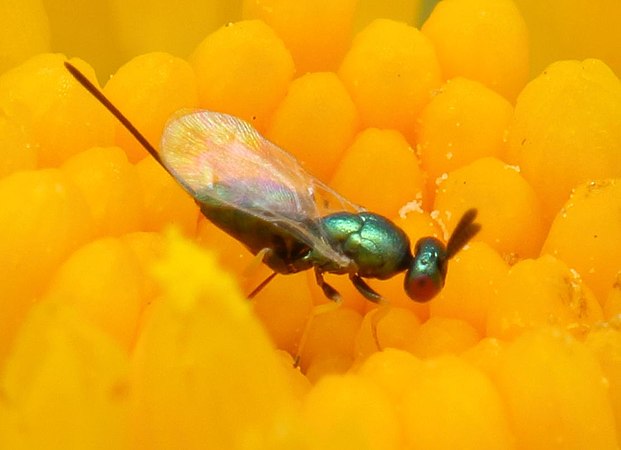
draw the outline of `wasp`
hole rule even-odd
[[[425,303],[439,293],[444,285],[449,261],[477,234],[481,227],[475,222],[477,211],[471,208],[464,213],[446,244],[433,237],[423,237],[417,241],[412,252],[409,239],[403,230],[387,218],[369,211],[351,202],[305,171],[296,158],[265,138],[247,122],[227,114],[205,110],[181,110],[169,119],[164,129],[159,152],[105,96],[101,91],[70,63],[64,65],[74,78],[108,110],[137,140],[146,150],[194,199],[203,215],[221,229],[239,241],[274,271],[247,296],[251,299],[278,274],[290,274],[313,269],[317,283],[327,298],[338,302],[341,296],[323,277],[323,273],[346,274],[358,291],[368,300],[378,303],[382,298],[364,279],[387,279],[405,271],[404,288],[410,299]]]

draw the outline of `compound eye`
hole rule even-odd
[[[438,285],[438,279],[425,274],[417,276],[406,276],[406,280],[404,286],[405,291],[412,300],[423,303],[428,301],[435,297],[441,290],[443,286],[443,281]]]
[[[413,300],[419,302],[427,302],[437,295],[443,287],[446,274],[447,260],[446,248],[442,242],[435,238],[431,237],[426,237],[419,240],[416,245],[415,255],[405,277],[404,284],[404,288],[409,297]]]

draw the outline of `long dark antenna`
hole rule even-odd
[[[481,225],[474,222],[477,215],[477,210],[473,208],[465,212],[451,235],[447,244],[447,257],[450,259],[457,253],[480,231]]]
[[[162,167],[186,189],[196,201],[196,193],[179,179],[172,174],[168,168],[164,165],[157,150],[129,120],[86,76],[70,63],[65,60],[64,65],[69,72],[76,80],[81,85],[123,125],[132,135]],[[277,275],[277,272],[273,272],[254,289],[246,298],[251,299],[256,295]]]
[[[168,170],[163,164],[158,152],[155,148],[122,113],[91,81],[87,79],[85,75],[69,62],[65,61],[64,65],[73,77],[115,117],[149,153],[167,172]]]

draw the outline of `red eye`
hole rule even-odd
[[[420,302],[425,302],[430,300],[439,293],[443,286],[446,273],[446,250],[443,243],[437,239],[432,237],[424,237],[419,240],[416,245],[416,253],[413,258],[404,280],[404,288],[409,297],[415,301]]]
[[[415,277],[406,277],[406,282],[404,287],[409,297],[418,302],[426,302],[430,300],[439,293],[443,286],[442,280],[426,274],[421,274]]]

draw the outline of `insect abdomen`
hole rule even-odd
[[[276,272],[284,274],[293,273],[311,268],[313,264],[304,258],[310,251],[309,246],[293,237],[291,232],[281,227],[276,223],[265,220],[242,209],[217,200],[211,196],[197,201],[203,215],[219,228],[243,244],[254,254],[266,248],[271,250],[264,258],[263,262]],[[226,190],[226,185],[222,185],[222,189]]]

